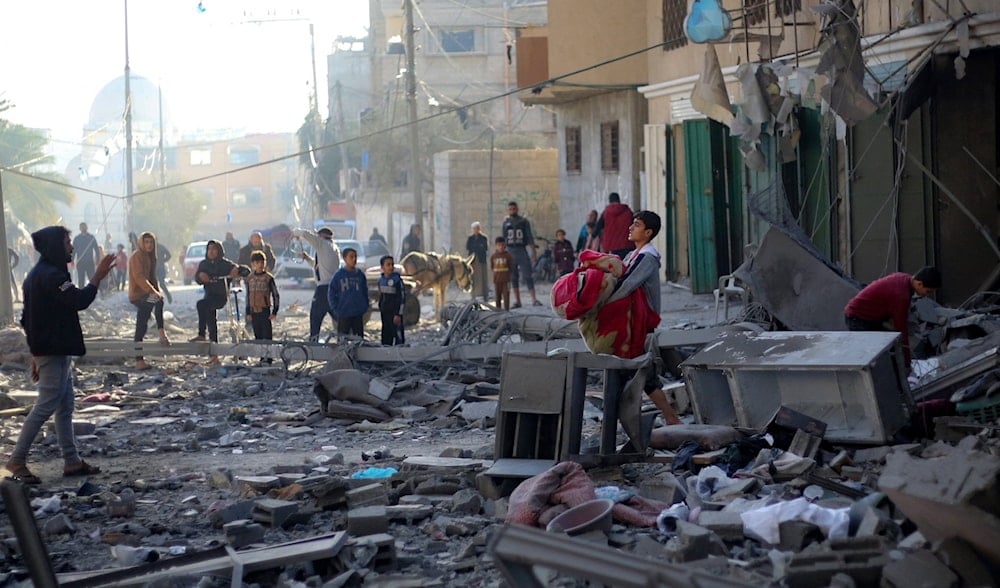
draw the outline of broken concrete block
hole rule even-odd
[[[885,554],[885,545],[881,538],[856,539],[830,540],[827,544],[814,546],[792,556],[786,567],[785,584],[790,588],[809,588],[828,585],[833,577],[840,573],[848,574],[857,586],[878,586],[882,568],[888,563],[888,558]]]
[[[894,453],[889,455],[879,480],[879,487],[908,518],[915,523],[922,534],[932,542],[958,537],[966,541],[984,557],[996,564],[1000,564],[1000,489],[1000,458],[980,452],[966,452],[954,450],[948,456],[936,459],[919,459],[904,453]]]
[[[919,550],[906,556],[902,560],[891,562],[883,568],[883,586],[889,586],[897,588],[957,588],[959,580],[958,576],[927,550]]]
[[[359,487],[350,489],[346,493],[346,498],[349,508],[356,508],[365,506],[380,505],[388,505],[388,497],[386,489],[384,485],[380,483],[370,483]]]
[[[677,534],[667,542],[665,548],[668,554],[668,558],[675,563],[682,563],[704,559],[712,555],[719,555],[728,556],[728,550],[720,538],[713,532],[698,525],[679,520],[676,523]]]
[[[671,505],[683,500],[686,494],[681,482],[671,472],[660,472],[655,475],[641,480],[639,486],[639,495],[645,498],[656,500]]]
[[[355,562],[360,567],[369,567],[381,573],[395,569],[398,563],[394,536],[387,534],[382,533],[371,535],[350,538],[346,544]]]
[[[251,522],[245,519],[242,519],[226,523],[223,527],[227,542],[236,550],[251,544],[262,542],[264,537],[264,528],[259,524]]]
[[[892,447],[888,446],[881,446],[877,447],[860,449],[854,452],[853,461],[854,463],[859,464],[869,462],[882,462],[892,451]]]
[[[484,419],[495,419],[499,403],[496,401],[484,401],[470,402],[462,400],[460,410],[461,417],[468,422],[475,422]]]
[[[779,525],[779,541],[778,548],[785,551],[799,552],[809,545],[815,543],[821,543],[825,538],[821,529],[817,526],[809,522],[794,520],[782,521]]]
[[[483,503],[482,497],[474,490],[466,488],[455,493],[452,499],[451,509],[453,513],[459,514],[478,515],[482,509]]]
[[[380,533],[385,533],[389,527],[389,520],[384,506],[367,506],[349,510],[347,515],[348,521],[348,531],[351,535],[358,536],[370,535]]]
[[[287,519],[298,511],[299,506],[297,502],[288,501],[268,498],[262,498],[254,502],[252,514],[252,520],[266,524],[273,528],[282,526]]]
[[[408,524],[412,524],[415,521],[425,519],[434,514],[434,508],[428,505],[410,504],[412,505],[395,505],[385,507],[386,513],[390,520],[397,521],[404,521]]]
[[[254,505],[254,501],[250,500],[244,500],[218,509],[210,512],[212,522],[215,527],[221,527],[227,523],[242,519],[249,519],[253,510]]]
[[[729,511],[702,511],[698,518],[697,524],[715,533],[724,541],[739,541],[743,539],[743,522],[739,512]]]

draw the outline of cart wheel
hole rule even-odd
[[[405,327],[413,326],[419,323],[421,312],[420,304],[416,297],[412,296],[406,296],[404,303],[404,313],[403,318]]]

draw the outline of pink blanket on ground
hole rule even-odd
[[[543,527],[560,513],[596,497],[593,483],[580,464],[573,462],[560,462],[548,470],[522,482],[510,496],[506,523]],[[659,513],[671,505],[658,501],[635,496],[626,501],[616,504],[612,511],[613,518],[620,522],[642,527],[654,527]]]

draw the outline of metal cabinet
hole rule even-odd
[[[698,422],[763,429],[782,405],[827,423],[826,439],[837,442],[886,443],[908,420],[912,402],[898,343],[898,332],[845,332],[789,332],[731,333],[710,344],[681,364],[686,384]]]

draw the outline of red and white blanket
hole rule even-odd
[[[558,279],[551,290],[552,307],[560,317],[572,320],[577,318],[579,329],[589,350],[593,353],[604,353],[630,359],[642,355],[647,334],[659,324],[661,318],[649,308],[643,288],[639,288],[622,299],[607,303],[624,271],[623,263],[617,256],[585,250],[580,254],[580,266],[573,272]]]

